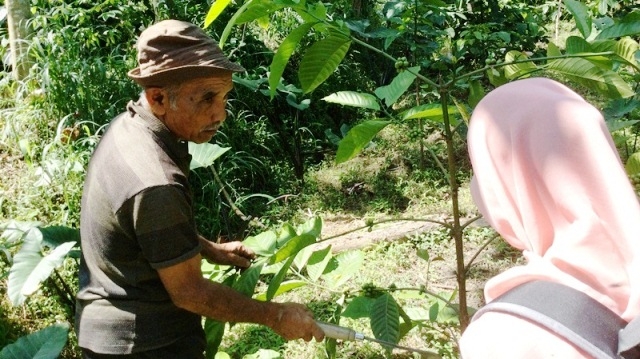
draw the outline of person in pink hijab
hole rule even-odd
[[[527,264],[511,268],[489,280],[485,287],[485,299],[488,303],[524,283],[538,280],[561,284],[579,291],[603,305],[627,322],[640,314],[640,298],[640,206],[600,112],[569,88],[553,80],[542,78],[531,78],[506,84],[489,93],[474,110],[468,131],[468,146],[474,173],[471,185],[472,196],[480,212],[492,227],[512,246],[522,251]],[[462,359],[538,358],[589,358],[593,357],[555,333],[530,321],[509,313],[489,311],[480,316],[476,315],[459,341]]]

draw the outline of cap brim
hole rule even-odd
[[[246,70],[240,65],[231,62],[227,62],[222,66],[206,66],[198,65],[177,67],[156,72],[150,75],[141,75],[139,66],[128,72],[128,77],[143,87],[162,87],[171,84],[181,83],[187,81],[198,78],[209,77],[213,77],[225,72],[245,72]]]

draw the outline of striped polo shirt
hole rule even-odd
[[[123,354],[159,348],[169,344],[185,334],[202,332],[201,317],[176,307],[172,302],[157,273],[157,269],[167,267],[194,257],[201,251],[195,226],[191,193],[187,178],[190,160],[187,143],[177,139],[163,123],[138,103],[129,102],[126,112],[114,119],[98,145],[90,161],[83,192],[81,207],[81,239],[82,255],[77,300],[76,323],[79,345],[96,353]]]

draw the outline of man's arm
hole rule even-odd
[[[230,287],[204,279],[200,270],[202,256],[198,255],[188,260],[169,267],[158,270],[159,275],[172,300],[176,306],[209,318],[225,322],[247,322],[266,325],[287,340],[302,338],[308,342],[313,336],[318,342],[324,338],[324,332],[315,323],[312,312],[303,305],[296,303],[279,303],[258,301],[243,295]]]

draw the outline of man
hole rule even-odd
[[[139,66],[128,75],[145,89],[139,101],[128,103],[127,111],[112,121],[91,159],[83,192],[81,218],[82,254],[76,323],[79,344],[85,358],[202,358],[205,344],[201,315],[225,322],[250,322],[268,326],[286,339],[323,340],[324,334],[314,321],[312,314],[303,304],[260,302],[247,297],[226,286],[204,279],[200,269],[202,256],[216,263],[247,267],[255,254],[239,242],[216,244],[198,235],[194,221],[192,197],[187,178],[190,159],[187,142],[205,143],[214,136],[226,117],[225,107],[228,94],[233,88],[232,73],[245,71],[242,67],[228,60],[214,41],[195,25],[175,20],[166,20],[153,25],[141,33],[137,44]]]

